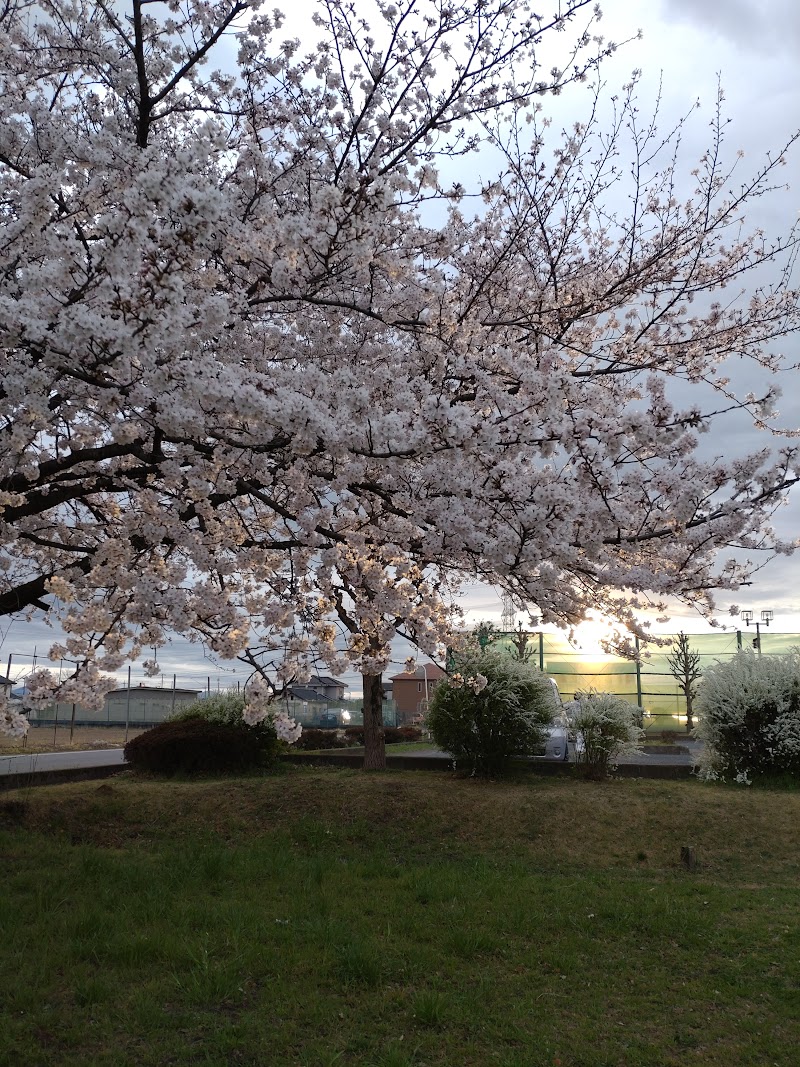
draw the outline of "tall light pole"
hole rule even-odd
[[[754,611],[747,609],[740,611],[740,618],[745,622],[748,627],[754,622],[756,630],[756,637],[753,641],[753,645],[760,656],[761,651],[760,627],[762,624],[768,627],[774,616],[774,612],[770,609],[762,610],[760,614],[760,621],[754,621]]]

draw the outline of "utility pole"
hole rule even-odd
[[[514,627],[515,611],[513,601],[508,593],[504,593],[502,597],[502,605],[501,628],[503,632],[512,632]]]

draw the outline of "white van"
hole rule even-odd
[[[563,709],[563,702],[557,684],[552,678],[547,678],[552,688],[555,708],[552,722],[549,728],[543,751],[539,753],[538,758],[565,762],[569,760],[569,724]]]

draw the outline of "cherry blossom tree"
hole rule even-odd
[[[727,157],[720,101],[709,147],[692,171],[680,154],[681,126],[665,132],[639,116],[636,80],[605,104],[598,70],[613,47],[597,35],[587,0],[567,1],[550,21],[509,0],[407,0],[400,4],[324,1],[315,15],[316,46],[281,39],[281,18],[235,0],[124,3],[8,0],[0,8],[0,361],[0,614],[48,613],[68,635],[50,654],[78,661],[60,699],[102,700],[103,676],[176,632],[204,641],[219,657],[245,656],[265,675],[253,694],[261,702],[320,658],[334,669],[342,657],[376,680],[400,626],[432,653],[448,638],[449,614],[440,590],[465,578],[490,580],[550,622],[576,624],[591,606],[617,616],[636,631],[641,597],[677,596],[709,612],[715,588],[736,588],[752,565],[733,549],[788,551],[769,531],[769,514],[798,475],[792,441],[738,458],[701,449],[701,436],[722,413],[737,410],[767,432],[774,426],[776,339],[798,329],[798,295],[791,278],[797,231],[770,239],[742,223],[749,205],[769,192],[794,139],[743,180]],[[587,116],[556,138],[542,103],[572,83],[586,83]],[[762,370],[763,392],[740,397],[724,366],[745,359]],[[29,681],[34,699],[50,700],[55,682],[44,672]],[[330,628],[336,619],[349,634],[344,650]]]

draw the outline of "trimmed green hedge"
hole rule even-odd
[[[244,724],[211,722],[201,716],[192,716],[165,722],[148,730],[129,741],[124,749],[125,759],[135,768],[157,774],[172,776],[178,774],[199,776],[243,772],[266,766],[275,755],[275,746],[265,746],[259,743],[252,729]]]

